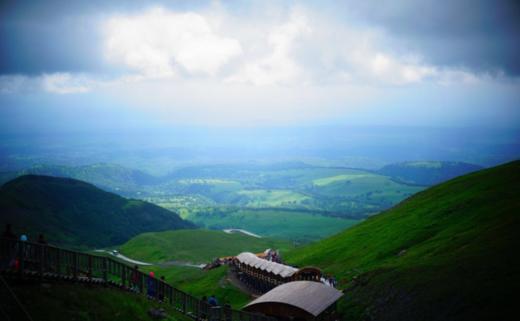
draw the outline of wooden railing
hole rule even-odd
[[[0,238],[0,272],[21,277],[32,277],[44,279],[53,279],[77,282],[84,282],[110,285],[145,295],[152,289],[154,299],[161,300],[178,311],[196,320],[251,321],[275,321],[275,319],[264,315],[235,310],[225,307],[212,307],[208,303],[171,286],[157,278],[150,278],[146,274],[112,258],[74,251],[43,244]]]

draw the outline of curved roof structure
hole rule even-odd
[[[299,310],[302,310],[315,317],[319,315],[341,297],[343,293],[331,287],[318,282],[308,281],[293,281],[281,285],[261,296],[244,307],[245,310],[260,312],[264,312],[266,307],[270,305],[279,305],[290,306]],[[273,309],[268,310],[273,311]]]
[[[239,254],[236,258],[239,262],[261,270],[266,271],[285,278],[291,276],[299,270],[290,266],[274,262],[259,258],[255,254],[248,252],[244,252]]]

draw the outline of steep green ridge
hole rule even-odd
[[[208,263],[215,258],[219,257],[236,255],[243,251],[258,252],[263,251],[268,248],[275,248],[285,252],[292,247],[290,242],[265,238],[258,238],[238,233],[229,234],[221,231],[201,230],[177,230],[175,231],[170,231],[151,233],[146,233],[138,235],[120,247],[120,251],[127,256],[136,259],[151,262],[179,261],[183,262],[200,263]]]
[[[24,284],[11,284],[12,288],[17,297],[27,310],[31,317],[36,321],[49,321],[96,320],[125,321],[129,320],[142,321],[156,320],[148,315],[148,309],[153,308],[165,308],[169,317],[164,320],[171,321],[176,320],[187,321],[191,319],[177,312],[167,305],[148,300],[143,296],[115,289],[105,288],[97,286],[91,287],[81,285],[61,284],[56,283],[43,285],[28,283]],[[14,320],[27,320],[11,299],[7,305],[0,303],[2,310]]]
[[[1,223],[11,223],[18,233],[28,233],[30,238],[35,239],[39,233],[44,233],[51,243],[80,247],[101,247],[123,243],[132,237],[144,232],[188,228],[195,227],[192,223],[181,219],[177,214],[152,204],[137,200],[126,199],[117,195],[103,191],[90,184],[73,179],[31,175],[27,175],[15,179],[3,185],[0,189],[0,203]]]
[[[482,169],[482,167],[477,165],[460,162],[436,161],[416,161],[412,162],[405,162],[386,165],[377,172],[383,175],[389,176],[399,182],[428,186],[434,185],[462,175]]]
[[[346,289],[345,299],[339,305],[347,320],[506,320],[508,313],[513,311],[516,285],[520,284],[518,250],[520,243],[518,233],[520,226],[520,160],[511,163],[460,177],[417,194],[393,208],[332,237],[293,251],[287,257],[289,263],[300,265],[316,265],[337,276],[341,287]]]

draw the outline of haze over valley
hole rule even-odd
[[[299,1],[9,1],[0,1],[0,229],[0,319],[38,321],[103,320],[250,321],[324,320],[375,321],[446,321],[515,320],[519,262],[517,258],[520,202],[520,5],[512,1]]]

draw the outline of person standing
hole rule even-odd
[[[213,307],[219,306],[218,305],[218,300],[216,298],[214,294],[213,295],[212,294],[208,300],[208,304]]]
[[[156,281],[154,277],[155,275],[153,271],[151,271],[147,279],[147,295],[149,299],[155,299],[156,291]]]

